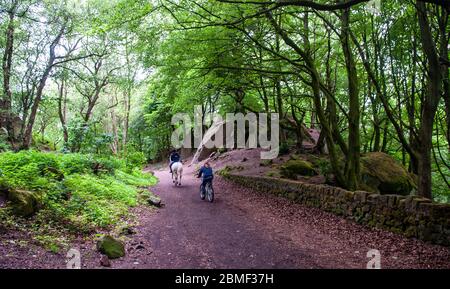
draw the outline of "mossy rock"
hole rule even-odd
[[[409,195],[416,186],[413,178],[404,167],[393,158],[387,154],[379,152],[373,152],[365,155],[361,158],[362,170],[361,178],[362,182],[361,187],[370,191],[383,194],[390,194]]]
[[[8,200],[10,201],[13,213],[18,216],[27,217],[34,215],[42,206],[42,199],[39,193],[29,191],[12,189],[8,191]]]
[[[123,243],[109,235],[108,235],[106,236],[105,236],[97,242],[97,249],[102,253],[108,256],[108,258],[113,259],[119,258],[125,256],[125,247]]]
[[[292,159],[283,164],[280,169],[281,176],[287,178],[292,179],[296,179],[297,175],[308,176],[312,176],[317,175],[317,174],[313,167],[312,163],[308,162],[308,161]]]

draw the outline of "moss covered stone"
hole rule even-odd
[[[379,152],[365,154],[361,159],[362,167],[362,186],[365,190],[369,190],[373,192],[385,194],[392,194],[409,195],[416,186],[412,177],[403,166],[400,165],[397,161],[387,154]]]
[[[16,215],[24,217],[28,217],[34,214],[41,208],[42,204],[41,198],[39,194],[35,192],[19,190],[12,189],[8,191],[8,200],[10,201],[12,208],[12,212]]]
[[[312,176],[317,175],[317,174],[313,167],[312,163],[302,160],[297,160],[293,159],[295,160],[290,160],[281,166],[280,170],[281,176],[287,178],[292,179],[296,179],[297,175],[308,176]]]
[[[122,257],[125,255],[125,249],[124,244],[120,241],[116,239],[111,236],[107,235],[98,241],[97,245],[97,249],[102,253],[106,255],[111,259],[114,259]]]

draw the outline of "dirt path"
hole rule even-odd
[[[233,200],[218,186],[216,187],[217,197],[214,203],[209,203],[200,199],[198,192],[199,180],[194,178],[190,169],[185,170],[181,187],[174,187],[167,170],[154,173],[160,180],[158,185],[151,190],[160,196],[165,206],[145,224],[148,230],[142,233],[144,240],[139,243],[149,241],[152,253],[146,263],[141,267],[164,268],[267,268],[320,267],[320,264],[316,264],[312,255],[301,248],[287,244],[284,239],[273,238],[272,232],[263,228],[262,224],[249,220],[246,212],[238,206],[233,205]]]
[[[113,262],[113,268],[365,268],[368,260],[366,254],[369,249],[378,249],[381,253],[382,268],[450,268],[450,249],[426,244],[420,241],[407,239],[395,234],[362,226],[319,210],[292,203],[284,199],[248,190],[230,183],[218,177],[214,183],[217,198],[213,204],[201,200],[198,194],[199,180],[194,178],[192,170],[185,167],[182,187],[173,187],[168,170],[154,172],[160,181],[158,185],[152,188],[153,192],[161,197],[165,206],[150,216],[143,219],[128,247],[128,257]]]

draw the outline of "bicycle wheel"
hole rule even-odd
[[[205,198],[205,191],[202,185],[200,185],[200,194],[201,200],[204,200]]]
[[[206,186],[206,195],[209,202],[213,202],[214,200],[214,191],[212,186],[211,183],[208,183]]]

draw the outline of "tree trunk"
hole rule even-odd
[[[448,146],[449,153],[450,151],[450,77],[449,45],[450,47],[449,40],[450,35],[447,33],[449,24],[449,16],[450,10],[440,9],[442,14],[439,19],[440,43],[440,55],[444,64],[440,66],[442,67],[443,86],[443,95],[445,107],[446,120],[446,124],[447,128],[446,135]]]
[[[43,74],[40,79],[39,84],[36,91],[36,95],[34,99],[33,104],[26,128],[23,138],[22,148],[27,150],[30,146],[32,138],[32,133],[37,113],[40,103],[45,85],[49,75],[53,67],[56,57],[55,50],[61,39],[66,27],[66,23],[64,23],[61,28],[57,35],[53,41],[50,46],[49,59],[46,67]]]
[[[6,40],[2,62],[3,76],[3,97],[0,101],[0,128],[5,128],[8,135],[8,139],[14,148],[15,138],[14,131],[12,123],[11,107],[12,99],[12,95],[10,87],[10,81],[12,64],[12,60],[14,45],[14,21],[15,5],[8,13],[9,18],[7,27],[6,32]]]
[[[66,122],[66,113],[67,95],[67,91],[65,87],[65,81],[66,80],[62,79],[59,89],[58,106],[58,115],[62,126],[63,132],[63,136],[64,144],[67,145],[68,141],[68,132]]]
[[[280,76],[276,76],[275,79],[275,87],[276,99],[277,111],[279,115],[280,120],[283,120],[284,116],[283,106],[283,102],[281,86],[281,80]],[[280,38],[278,34],[276,34],[275,37],[275,51],[280,54]],[[279,134],[280,132],[280,142],[285,144],[286,140],[286,136],[284,131],[281,127]],[[281,17],[280,14],[277,18],[278,26],[281,27]],[[281,71],[280,63],[278,61],[277,64],[277,71]]]
[[[115,110],[115,108],[112,108],[110,112],[111,118],[111,126],[113,137],[113,141],[111,145],[110,144],[111,150],[113,155],[117,155],[119,148],[118,127],[117,129],[117,116]]]
[[[122,147],[124,155],[125,157],[127,152],[127,147],[126,147],[128,140],[129,120],[131,105],[131,91],[129,88],[125,96],[125,116],[124,121],[123,134]]]
[[[343,13],[341,19],[341,35],[340,35],[345,61],[347,74],[349,94],[349,125],[348,150],[346,168],[346,187],[351,190],[354,190],[358,187],[360,170],[360,130],[359,126],[360,118],[359,95],[358,78],[353,54],[350,47],[349,24],[350,10],[346,9]]]
[[[427,13],[426,5],[422,1],[417,1],[416,6],[418,17],[423,50],[426,56],[428,73],[427,78],[426,91],[422,105],[421,118],[421,126],[418,134],[420,142],[418,166],[419,175],[418,194],[420,197],[432,198],[431,160],[432,137],[433,125],[435,116],[440,98],[442,94],[442,76],[439,58],[431,30]]]

